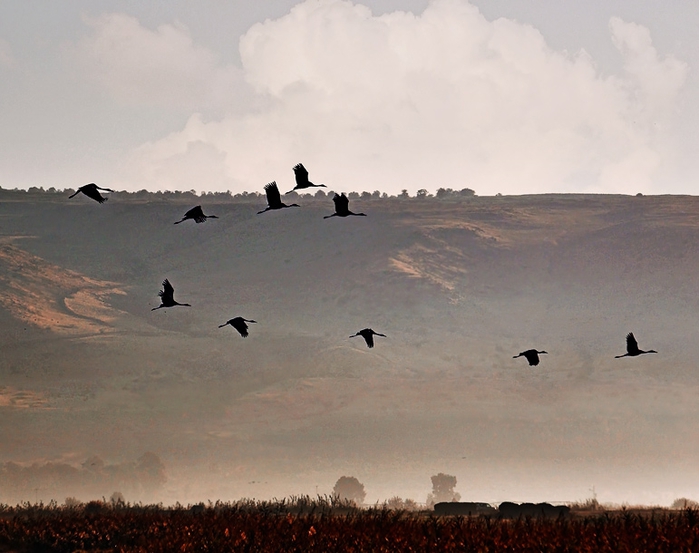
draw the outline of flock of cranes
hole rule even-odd
[[[539,355],[542,354],[549,354],[545,351],[538,351],[535,349],[531,349],[520,353],[512,358],[517,358],[523,356],[526,358],[530,366],[535,366],[539,364],[540,360]]]
[[[276,181],[273,181],[264,186],[268,207],[256,213],[259,215],[268,211],[294,207],[301,207],[297,204],[286,204],[282,202],[281,197]],[[335,193],[332,199],[335,207],[335,213],[323,217],[327,219],[333,217],[367,216],[363,213],[355,213],[349,210],[349,200],[344,193],[340,194]],[[163,288],[159,293],[161,304],[151,310],[179,306],[191,307],[190,304],[177,302],[174,298],[174,289],[169,280],[165,279],[162,284]],[[299,163],[293,167],[296,185],[290,192],[307,189],[313,187],[326,187],[326,184],[315,184],[309,180],[308,173],[303,164]],[[99,191],[114,192],[113,190],[91,183],[81,187],[68,198],[72,198],[80,193],[102,204],[108,199],[101,195]],[[658,353],[654,350],[641,350],[632,332],[626,335],[626,353],[615,358],[634,357],[644,354]],[[218,326],[220,328],[230,325],[244,338],[249,335],[248,323],[257,323],[257,321],[237,316]],[[215,215],[205,215],[201,206],[196,206],[185,213],[182,219],[173,224],[179,224],[187,220],[192,220],[196,223],[203,223],[208,219],[219,218]],[[525,357],[530,366],[537,366],[540,362],[540,356],[549,352],[531,349],[518,353],[513,358]],[[387,337],[369,328],[364,328],[348,338],[360,336],[364,339],[368,348],[374,348],[374,336]]]
[[[242,317],[236,317],[229,320],[225,323],[219,326],[219,328],[223,328],[227,325],[231,325],[234,329],[238,331],[240,335],[244,338],[248,336],[248,327],[247,323],[258,323],[254,320],[246,319]]]
[[[379,333],[375,332],[372,328],[366,328],[349,337],[352,338],[358,336],[362,336],[366,343],[369,348],[374,348],[374,336],[379,336],[386,337],[386,335]]]
[[[214,215],[205,215],[202,210],[201,206],[197,206],[187,211],[181,220],[174,223],[175,224],[179,224],[187,220],[193,220],[197,223],[201,223],[205,222],[208,218],[219,218]]]
[[[634,357],[643,354],[658,353],[654,350],[650,350],[646,351],[639,349],[637,341],[633,333],[631,332],[626,335],[626,341],[627,353],[621,355],[615,356],[615,358],[630,357]],[[531,349],[520,353],[512,358],[524,357],[526,358],[530,366],[535,366],[539,364],[540,360],[539,355],[549,353],[545,351],[538,351],[535,349]]]
[[[181,306],[191,307],[191,305],[186,303],[181,303],[177,302],[174,298],[174,289],[168,279],[165,279],[162,284],[163,290],[159,291],[158,294],[161,299],[161,305],[152,309],[152,311],[162,308],[166,308],[170,307]]]
[[[619,356],[615,356],[615,358],[628,357],[626,356],[633,357],[643,354],[657,353],[657,351],[653,350],[644,351],[639,349],[638,344],[632,332],[629,332],[626,337],[627,353]]]
[[[275,180],[264,186],[268,207],[258,212],[258,215],[268,211],[300,206],[296,204],[288,205],[282,202],[280,192]],[[180,303],[174,299],[174,288],[168,279],[165,279],[162,284],[163,289],[158,292],[161,304],[150,310],[180,306],[191,307],[189,303]],[[326,219],[332,217],[367,216],[363,213],[355,213],[349,210],[349,199],[343,194],[334,194],[335,213],[324,217]],[[293,167],[296,185],[292,191],[307,189],[311,187],[326,187],[325,184],[315,184],[309,181],[308,172],[300,162]],[[100,191],[114,192],[114,190],[97,186],[94,182],[81,187],[68,198],[72,198],[80,193],[102,204],[108,199],[100,194]],[[205,215],[201,206],[196,206],[186,212],[182,218],[173,224],[178,224],[191,219],[197,224],[204,223],[208,219],[219,218],[215,215]],[[249,333],[248,323],[257,323],[257,321],[236,316],[218,327],[220,328],[230,325],[244,338],[248,337]],[[386,336],[366,328],[349,337],[362,336],[369,348],[374,348],[373,336]]]
[[[101,204],[109,199],[103,196],[99,192],[99,190],[111,192],[114,192],[114,190],[97,186],[94,182],[86,185],[79,187],[77,191],[68,198],[72,198],[79,193],[81,193],[94,200]]]

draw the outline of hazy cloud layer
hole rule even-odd
[[[136,18],[125,14],[113,13],[93,18],[84,17],[84,22],[91,28],[91,32],[70,49],[70,54],[78,64],[86,78],[97,83],[119,102],[127,104],[203,110],[224,107],[230,102],[237,86],[242,82],[239,69],[234,66],[220,64],[216,54],[203,46],[195,44],[188,29],[180,23],[158,25],[157,29],[149,29],[140,24]]]
[[[0,68],[15,68],[15,62],[10,45],[7,41],[0,38]]]
[[[194,113],[182,130],[138,148],[120,182],[123,187],[194,188],[204,179],[210,188],[241,190],[260,189],[267,181],[291,182],[293,164],[302,160],[311,171],[311,178],[340,190],[379,190],[388,191],[471,187],[481,194],[559,191],[651,192],[672,145],[668,143],[675,101],[685,81],[688,65],[672,57],[657,54],[647,28],[615,17],[609,22],[611,38],[624,60],[623,75],[602,75],[586,51],[570,54],[552,50],[537,29],[505,18],[488,22],[472,4],[456,0],[436,0],[420,15],[398,11],[375,17],[366,6],[338,0],[299,3],[284,17],[255,24],[239,41],[244,77],[256,93],[256,107],[245,113],[208,118]],[[163,101],[178,101],[201,95],[204,103],[235,95],[234,70],[217,64],[215,56],[193,43],[185,29],[164,24],[155,31],[145,30],[135,19],[113,14],[90,22],[96,33],[82,45],[102,69],[96,73],[114,94],[136,102],[152,97],[158,86],[168,89]],[[118,37],[119,47],[111,48],[110,37]]]

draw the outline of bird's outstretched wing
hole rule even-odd
[[[245,321],[241,320],[234,320],[232,324],[236,330],[240,333],[240,335],[244,338],[248,337],[249,334],[248,329],[249,328]]]
[[[374,342],[373,335],[376,334],[372,329],[366,328],[359,331],[355,334],[350,336],[350,338],[360,336],[364,339],[366,343],[369,348],[374,348]]]
[[[300,163],[293,167],[295,175],[295,179],[297,186],[302,188],[307,187],[309,183],[308,176],[308,172],[303,165]]]
[[[627,348],[627,352],[631,354],[639,351],[638,344],[632,332],[631,332],[627,334],[626,338]]]
[[[85,195],[99,203],[104,203],[109,198],[104,197],[99,193],[97,185],[92,183],[79,188]]]
[[[268,205],[273,208],[281,205],[281,198],[280,193],[277,186],[276,181],[271,182],[264,186],[267,199]]]
[[[337,213],[342,213],[347,212],[349,204],[349,200],[343,192],[341,195],[335,194],[333,201],[335,205],[335,209]]]
[[[163,286],[163,290],[159,292],[159,296],[163,299],[164,302],[168,300],[170,301],[174,301],[174,289],[168,279],[165,279],[162,284]]]
[[[193,219],[197,223],[202,223],[206,221],[206,217],[203,213],[201,206],[197,206],[187,211],[184,217]]]

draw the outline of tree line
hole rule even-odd
[[[115,489],[122,498],[124,493],[131,498],[149,497],[160,490],[167,480],[165,466],[159,456],[151,452],[146,452],[136,460],[113,464],[108,464],[96,455],[90,457],[78,467],[66,463],[56,462],[34,463],[30,465],[23,465],[13,462],[0,463],[0,501],[11,504],[26,501],[37,501],[52,498],[68,497],[69,499],[90,498],[114,495]]]
[[[189,202],[205,200],[221,203],[260,203],[265,201],[265,195],[263,191],[233,193],[229,191],[215,191],[198,193],[194,190],[184,191],[150,191],[143,189],[135,192],[119,191],[111,193],[110,197],[120,201],[148,201],[169,200]],[[425,200],[429,199],[444,200],[462,200],[471,198],[476,196],[475,191],[469,188],[457,189],[439,187],[434,195],[426,189],[420,189],[412,197],[406,188],[398,195],[390,195],[379,190],[347,193],[347,197],[351,200],[357,200],[370,201],[391,199],[396,200]],[[57,196],[66,196],[74,193],[77,189],[68,188],[64,189],[37,187],[31,187],[27,189],[9,189],[0,187],[0,199],[13,199],[41,197],[51,198]],[[331,190],[327,192],[319,189],[313,193],[300,194],[296,192],[285,193],[285,198],[293,199],[303,196],[304,200],[312,200],[324,201],[332,198],[335,192]]]

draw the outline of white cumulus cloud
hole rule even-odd
[[[672,106],[678,91],[684,83],[687,75],[687,65],[673,57],[668,56],[661,60],[656,50],[653,46],[651,36],[648,29],[638,24],[625,22],[616,16],[610,19],[610,27],[613,43],[624,56],[626,71],[638,97],[640,104],[639,109],[645,112],[646,117],[656,117]]]
[[[70,54],[77,63],[85,80],[97,83],[118,101],[125,104],[159,106],[167,108],[194,109],[200,110],[224,107],[231,102],[232,93],[242,80],[239,69],[231,65],[222,65],[214,52],[194,42],[187,28],[180,24],[163,24],[152,30],[142,26],[135,17],[118,13],[111,13],[94,18],[85,17],[84,21],[92,31],[70,49]]]
[[[134,153],[122,184],[128,188],[133,180],[157,188],[259,190],[268,181],[292,184],[292,165],[303,161],[315,182],[324,182],[336,190],[379,190],[395,193],[402,189],[473,188],[480,194],[564,191],[650,192],[666,152],[667,127],[671,124],[674,102],[686,79],[687,65],[671,57],[660,58],[645,27],[613,18],[610,23],[611,38],[625,61],[623,75],[602,76],[590,56],[583,51],[575,55],[554,51],[536,28],[503,18],[491,22],[465,0],[433,0],[421,15],[397,11],[375,17],[368,7],[343,0],[308,0],[295,6],[287,16],[254,25],[239,41],[244,77],[259,99],[254,110],[207,121],[195,112],[182,130],[142,146]],[[198,48],[181,28],[165,26],[140,38],[150,49],[148,71],[138,70],[123,85],[126,93],[136,87],[141,76],[155,83],[170,75],[169,50],[179,48],[191,73],[198,64],[215,73],[215,62]],[[215,178],[206,186],[188,180],[198,167]],[[136,21],[120,18],[118,28],[126,27],[134,37],[142,34]],[[111,27],[115,22],[106,19],[94,24],[96,28]],[[159,79],[142,75],[151,71],[162,74]],[[182,170],[189,162],[194,169]]]

